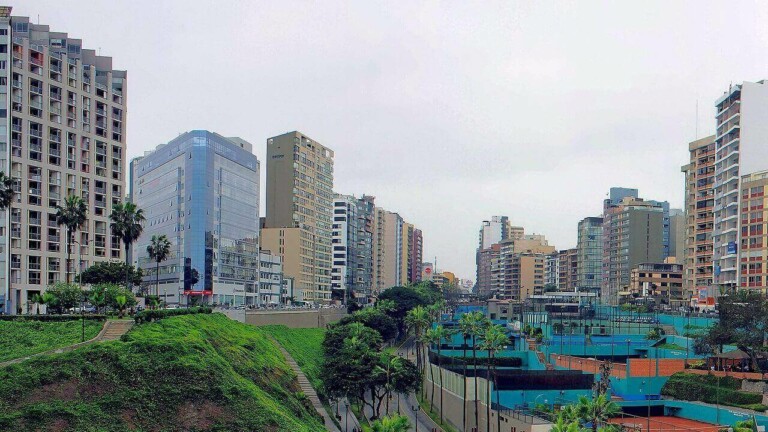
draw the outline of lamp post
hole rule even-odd
[[[345,432],[349,431],[348,430],[349,412],[349,404],[347,400],[344,401],[346,409],[345,414]]]
[[[415,428],[415,432],[418,432],[418,409],[419,409],[417,405],[413,405],[411,408],[414,413],[414,420]]]

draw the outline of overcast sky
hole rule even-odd
[[[128,70],[128,153],[131,158],[190,129],[208,129],[226,136],[239,136],[253,143],[265,175],[266,138],[296,129],[335,150],[335,191],[348,194],[373,194],[379,206],[395,211],[424,231],[425,260],[438,259],[438,267],[474,280],[477,233],[482,220],[501,213],[531,233],[542,233],[559,249],[575,246],[577,220],[600,213],[602,200],[610,186],[638,187],[642,197],[670,201],[673,207],[683,206],[683,177],[679,168],[687,162],[687,142],[713,132],[714,101],[731,84],[768,78],[768,2],[516,2],[316,1],[43,1],[10,1],[14,15],[25,15],[84,41],[84,46],[113,57],[115,67]]]

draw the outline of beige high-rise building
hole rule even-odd
[[[111,57],[96,55],[96,51],[84,48],[82,40],[69,37],[67,33],[51,31],[48,25],[33,24],[28,17],[10,16],[11,7],[2,7],[0,11],[0,46],[5,48],[0,54],[0,98],[4,111],[0,136],[0,169],[15,179],[16,196],[10,211],[2,215],[0,276],[2,283],[0,305],[4,305],[7,313],[28,313],[30,309],[29,297],[56,283],[99,261],[124,259],[120,238],[111,236],[109,221],[112,205],[124,200],[126,179],[126,110],[127,72],[113,69]],[[87,221],[74,236],[71,261],[67,262],[66,228],[58,227],[55,220],[56,208],[70,195],[80,196],[87,204]],[[10,284],[7,273],[10,258]]]
[[[281,257],[285,276],[294,279],[294,289],[301,291],[305,301],[316,302],[329,302],[331,298],[333,188],[333,151],[299,132],[295,131],[267,139],[266,216],[262,236],[262,248],[276,253]]]
[[[712,234],[714,222],[713,214],[714,202],[715,158],[715,135],[689,142],[690,163],[680,168],[685,175],[685,206],[686,228],[683,277],[685,291],[696,293],[697,298],[704,300],[708,297],[715,297],[710,291],[713,286],[713,241]]]
[[[374,211],[373,256],[373,279],[372,283],[373,291],[377,293],[392,287],[404,284],[402,279],[403,257],[403,241],[404,221],[397,213],[391,212],[377,206]]]
[[[525,300],[528,296],[543,293],[546,280],[545,275],[545,268],[547,255],[555,251],[555,247],[549,245],[544,235],[517,235],[515,240],[511,238],[501,242],[499,262],[500,274],[498,278],[499,285],[492,288],[502,297],[517,301]]]
[[[400,278],[401,284],[406,285],[414,282],[412,279],[412,267],[414,263],[413,259],[414,249],[413,245],[414,241],[414,235],[415,225],[403,221],[401,239],[402,237],[400,272]]]

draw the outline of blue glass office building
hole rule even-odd
[[[143,234],[133,247],[133,262],[144,269],[145,275],[143,287],[155,292],[155,264],[148,256],[146,249],[153,235],[166,235],[172,243],[171,257],[160,265],[158,294],[170,304],[194,302],[240,305],[255,304],[259,272],[259,189],[260,167],[250,143],[238,138],[227,138],[212,132],[195,130],[181,135],[167,144],[159,146],[152,152],[131,162],[131,198],[145,213],[146,221]],[[198,270],[198,281],[192,285],[191,269]]]

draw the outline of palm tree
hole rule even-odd
[[[463,395],[463,401],[466,402],[467,396],[467,346],[471,336],[472,324],[472,314],[465,313],[459,318],[458,325],[459,331],[462,336],[463,360],[463,374],[464,378]],[[466,407],[463,411],[463,425],[462,423],[463,430],[467,430],[466,417]]]
[[[429,319],[428,312],[423,306],[417,306],[408,311],[405,320],[406,322],[413,332],[415,337],[417,353],[417,367],[421,370],[423,370],[421,345],[422,341],[422,336],[429,324]]]
[[[126,295],[122,294],[115,297],[115,302],[118,308],[119,314],[119,318],[123,318],[125,309],[127,303],[127,299]]]
[[[424,342],[426,342],[427,346],[427,360],[429,357],[429,353],[431,344],[437,343],[439,346],[438,335],[433,327],[426,330],[426,331],[423,337]],[[430,378],[432,384],[431,385],[430,410],[434,412],[434,392],[435,386],[434,377],[434,373],[433,369],[431,365],[431,361],[428,360],[429,364]],[[439,363],[439,357],[438,360]]]
[[[490,323],[481,311],[474,311],[469,313],[470,317],[469,320],[470,324],[469,328],[472,341],[473,363],[474,391],[475,408],[474,412],[475,416],[475,427],[479,427],[479,400],[477,395],[478,391],[477,372],[477,350],[478,346],[477,342],[477,338],[484,334],[486,326]]]
[[[493,384],[496,392],[497,404],[499,401],[499,393],[497,373],[495,366],[495,354],[506,346],[510,344],[510,342],[502,327],[498,325],[492,325],[487,328],[483,336],[483,341],[481,345],[481,349],[487,350],[489,362],[487,368],[491,370],[494,377]],[[490,430],[490,409],[492,402],[490,390],[490,380],[487,379],[488,383],[487,426],[485,430]],[[500,418],[497,414],[497,430],[500,430]]]
[[[433,335],[436,339],[437,347],[437,354],[438,366],[440,385],[440,403],[441,425],[443,422],[443,375],[441,365],[441,352],[442,342],[450,338],[453,333],[450,331],[445,329],[442,325],[437,325],[433,331]]]
[[[44,292],[39,300],[40,300],[39,304],[47,306],[46,312],[50,314],[50,308],[54,308],[57,306],[58,300],[56,296],[48,292]]]
[[[159,296],[159,266],[161,262],[167,259],[170,254],[171,243],[165,235],[159,235],[161,236],[152,235],[151,241],[146,250],[149,255],[156,263],[156,296]]]
[[[36,306],[36,315],[39,315],[39,308],[43,298],[42,294],[37,293],[33,295],[32,295],[29,300],[30,302],[35,304]]]
[[[15,181],[12,177],[8,176],[2,171],[0,171],[0,210],[6,210],[6,225],[10,235],[11,220],[11,206],[15,196],[15,192],[13,188]],[[3,310],[8,314],[7,306],[10,306],[10,299],[11,295],[10,290],[11,284],[10,280],[11,268],[11,260],[7,259],[6,280],[5,300],[6,304],[2,305]],[[10,240],[7,244],[10,245]]]
[[[85,203],[81,197],[73,195],[69,195],[64,201],[64,206],[57,206],[56,220],[57,226],[65,225],[67,228],[67,259],[66,282],[70,283],[71,246],[74,233],[86,222],[87,214],[87,208]]]
[[[550,430],[550,432],[582,432],[585,430],[579,425],[578,421],[571,421],[565,418],[561,414],[557,419]]]
[[[380,419],[373,421],[370,428],[371,432],[408,432],[410,425],[407,417],[399,415],[394,415],[390,416],[385,416]]]
[[[137,207],[135,203],[128,202],[124,203],[119,203],[114,206],[110,218],[111,222],[110,226],[113,234],[119,236],[123,243],[125,251],[126,267],[126,289],[131,289],[132,285],[130,282],[130,265],[128,258],[130,247],[134,241],[140,237],[143,230],[143,224],[145,220],[143,210]]]
[[[584,423],[591,423],[591,428],[593,432],[597,432],[598,428],[598,424],[603,423],[620,412],[620,408],[616,403],[609,400],[606,395],[602,394],[591,399],[580,395],[577,407],[577,412]]]

